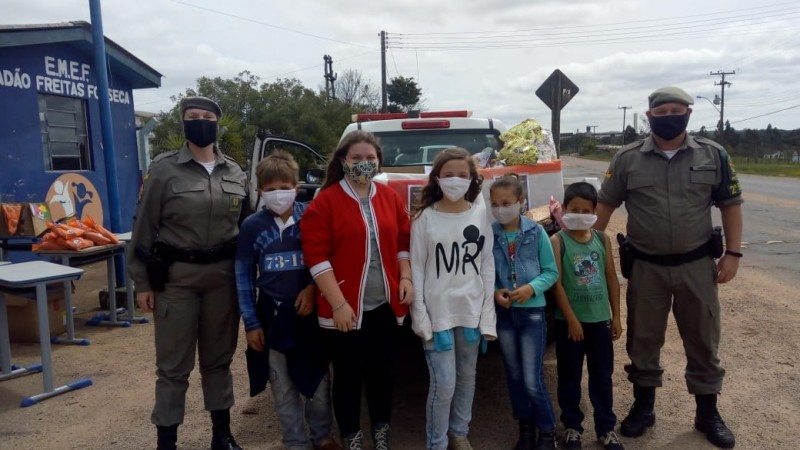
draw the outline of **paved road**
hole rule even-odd
[[[798,274],[797,264],[800,253],[800,178],[771,177],[739,174],[745,201],[743,206],[744,222],[743,240],[746,244],[746,257],[742,262],[743,267],[754,265],[770,268],[791,278],[796,278]],[[598,177],[601,181],[609,163],[563,156],[564,177]],[[717,225],[721,223],[718,210],[714,208],[714,220]]]

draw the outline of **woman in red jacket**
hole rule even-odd
[[[409,259],[410,220],[400,197],[386,185],[371,181],[381,168],[382,152],[374,134],[356,130],[345,137],[333,155],[327,169],[326,181],[306,212],[300,225],[304,258],[319,289],[318,316],[330,354],[334,370],[333,393],[334,411],[346,449],[362,449],[363,434],[360,428],[361,382],[365,385],[375,449],[388,449],[391,402],[391,368],[393,323],[401,324],[413,299],[413,289]]]

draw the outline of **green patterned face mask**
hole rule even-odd
[[[345,161],[342,162],[343,169],[352,181],[358,184],[369,184],[378,172],[378,162],[363,160],[352,163]]]

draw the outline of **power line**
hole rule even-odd
[[[755,7],[729,11],[718,13],[709,13],[653,19],[616,22],[608,24],[592,25],[578,25],[558,27],[558,28],[547,26],[528,29],[503,31],[498,32],[497,30],[487,31],[442,32],[420,33],[400,33],[407,36],[464,35],[486,34],[507,33],[522,33],[534,31],[541,31],[548,33],[555,29],[578,29],[593,28],[653,22],[661,23],[681,19],[712,16],[723,16],[728,14],[754,10],[771,9],[781,6],[792,5],[788,10],[796,9],[794,6],[796,2],[792,1],[761,7]],[[742,15],[728,17],[728,19],[734,17],[752,17],[754,14],[746,14]],[[706,22],[707,20],[702,20],[692,21],[683,23]],[[643,25],[634,28],[651,28],[651,26]],[[773,11],[765,11],[764,14],[775,12]],[[631,27],[626,27],[622,29],[631,29]]]
[[[302,31],[293,29],[264,22],[250,18],[237,15],[193,4],[179,0],[168,0],[174,3],[205,11],[232,18],[261,25],[264,26],[305,36],[337,43],[359,47],[373,49],[373,47],[339,40]]]
[[[800,104],[798,104],[793,106],[781,109],[766,113],[750,117],[744,119],[740,119],[735,121],[730,121],[731,124],[738,123],[775,114],[800,107]]]

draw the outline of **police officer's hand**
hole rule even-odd
[[[350,305],[346,302],[333,312],[334,324],[339,331],[346,332],[354,329],[356,322],[356,317],[354,312]]]
[[[495,291],[494,298],[497,303],[504,308],[508,309],[511,305],[511,300],[509,296],[510,292],[508,289],[503,288]]]
[[[725,283],[732,280],[736,276],[739,265],[739,258],[729,255],[725,255],[718,261],[716,269],[717,273],[715,280],[716,283]]]
[[[581,323],[577,320],[569,321],[568,319],[568,339],[575,342],[579,342],[584,340],[584,334]]]
[[[253,330],[246,332],[246,338],[248,346],[254,350],[259,351],[264,351],[266,342],[265,341],[265,337],[263,329],[259,327]]]
[[[155,295],[154,291],[147,291],[143,292],[138,292],[136,296],[138,306],[145,312],[152,312],[154,308],[155,300]]]
[[[399,293],[400,303],[404,305],[409,305],[413,302],[414,298],[414,290],[413,285],[410,279],[405,277],[400,279],[399,286]]]
[[[614,341],[618,340],[621,336],[623,330],[621,322],[619,318],[614,318],[611,323],[611,331],[612,341]]]
[[[525,284],[520,287],[511,292],[510,292],[509,296],[512,301],[519,303],[523,303],[529,300],[534,294],[534,290],[532,286],[528,284]]]
[[[296,309],[296,314],[299,316],[307,316],[313,311],[314,307],[314,302],[316,295],[316,291],[313,284],[307,287],[300,292],[296,300],[294,305]]]

